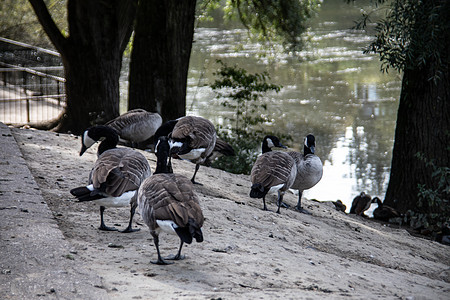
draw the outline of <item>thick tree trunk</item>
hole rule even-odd
[[[159,113],[165,121],[177,118],[185,115],[186,107],[186,95],[187,77],[194,30],[196,0],[168,0],[164,1],[154,0],[140,1],[139,6],[130,65],[129,86],[129,109],[140,108]]]
[[[56,130],[79,134],[91,125],[105,122],[119,115],[119,78],[123,52],[130,36],[135,14],[137,0],[129,0],[125,1],[117,0],[106,1],[94,0],[68,0],[68,11],[69,37],[64,37],[54,23],[43,1],[39,0],[29,0],[33,7],[42,25],[62,57],[65,70],[66,84],[67,107]]]
[[[433,170],[423,160],[418,158],[417,154],[423,155],[428,161],[433,161],[437,167],[450,166],[450,153],[449,149],[450,141],[450,80],[448,64],[448,53],[443,58],[446,66],[437,83],[429,80],[433,71],[429,63],[425,69],[405,70],[403,78],[398,114],[390,178],[385,200],[385,204],[397,208],[400,212],[405,212],[410,209],[418,210],[418,184],[425,184],[430,188],[436,188],[437,184],[432,177]],[[421,208],[422,212],[431,212],[429,207],[425,206]]]

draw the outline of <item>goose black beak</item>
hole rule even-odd
[[[87,149],[87,148],[83,143],[81,150],[80,149],[80,154],[78,155],[82,156]]]
[[[310,148],[312,154],[316,153],[315,152],[315,147],[313,146],[308,147]]]

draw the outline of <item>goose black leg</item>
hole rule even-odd
[[[195,184],[202,185],[201,183],[195,182],[195,177],[197,173],[198,169],[199,171],[200,164],[196,164],[195,169],[195,170],[194,174],[191,180],[192,183]]]
[[[301,205],[302,191],[299,191],[299,196],[297,206],[296,205],[296,210],[302,213],[308,214],[311,215],[311,214],[312,213],[307,210],[303,208],[302,207]]]
[[[108,231],[117,231],[119,230],[113,227],[109,227],[104,224],[103,211],[104,213],[105,208],[104,206],[100,206],[100,210],[101,224],[99,228],[99,230]]]
[[[263,210],[266,211],[267,211],[266,203],[265,198],[265,196],[263,196]]]
[[[167,257],[165,257],[165,259],[170,260],[181,260],[185,259],[185,255],[181,255],[181,251],[183,246],[183,241],[181,241],[179,249],[177,254],[175,255],[171,255]]]
[[[135,232],[140,230],[140,228],[133,229],[132,226],[132,222],[135,212],[137,205],[137,203],[132,203],[131,205],[130,214],[130,218],[129,223],[126,229],[120,232],[125,233]]]
[[[165,265],[172,264],[172,262],[167,262],[163,260],[160,254],[159,245],[159,239],[158,235],[154,232],[151,232],[151,233],[153,237],[155,246],[157,250],[158,260],[156,261],[149,261],[153,264],[161,265]]]
[[[284,194],[284,192],[278,191],[278,200],[277,202],[278,208],[276,212],[279,214],[280,214],[280,207],[281,207],[283,202],[282,202]]]

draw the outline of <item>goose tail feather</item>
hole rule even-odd
[[[71,194],[77,198],[80,202],[97,200],[105,197],[103,196],[94,190],[95,191],[92,191],[86,187],[84,186],[81,187],[78,187],[71,190],[70,191]]]

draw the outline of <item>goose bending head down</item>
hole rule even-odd
[[[278,138],[268,136],[263,139],[263,154],[258,157],[251,170],[251,180],[252,184],[250,194],[250,198],[263,198],[263,210],[267,210],[265,199],[268,192],[278,192],[277,206],[278,205],[277,213],[280,213],[280,209],[285,191],[289,189],[294,182],[297,171],[294,159],[285,152],[275,152],[271,151],[271,147],[285,147],[280,143]]]
[[[200,166],[200,164],[204,163],[214,150],[217,138],[214,126],[210,121],[201,117],[187,116],[178,119],[169,135],[169,142],[171,149],[171,154],[176,155],[182,159],[187,160],[196,164],[194,174],[191,180],[195,184],[195,177]]]
[[[401,217],[401,214],[395,209],[389,206],[383,204],[383,203],[378,197],[374,197],[372,201],[372,202],[376,202],[379,206],[373,211],[373,215],[374,219],[376,219],[388,222],[391,218],[396,218]]]
[[[182,247],[184,243],[190,244],[194,239],[198,242],[203,242],[203,235],[201,229],[204,219],[199,203],[198,198],[194,192],[192,182],[184,176],[171,173],[168,167],[169,145],[166,137],[161,137],[156,146],[157,164],[157,168],[154,175],[146,179],[139,188],[137,199],[140,213],[145,223],[149,228],[157,251],[158,259],[150,263],[163,265],[169,263],[165,260],[179,260],[185,258],[181,254]],[[167,233],[176,234],[180,239],[180,246],[177,254],[163,259],[160,252],[159,245],[159,235],[162,230]]]
[[[298,202],[295,208],[300,212],[310,214],[307,210],[302,207],[301,202],[303,191],[309,189],[313,187],[321,180],[323,173],[323,166],[321,161],[319,157],[315,153],[315,139],[314,135],[310,134],[305,137],[304,144],[304,152],[302,155],[301,153],[292,151],[287,153],[295,160],[297,168],[297,172],[295,180],[291,188],[298,190]]]
[[[365,192],[361,192],[360,195],[357,196],[353,199],[351,208],[349,213],[351,214],[355,214],[360,216],[367,217],[364,213],[364,212],[370,208],[371,203],[376,203],[376,196],[373,200],[369,194],[368,196]]]
[[[125,113],[104,124],[116,130],[120,138],[121,142],[130,142],[132,147],[145,148],[146,144],[151,144],[149,141],[153,136],[162,123],[162,117],[157,113],[149,112],[143,109],[134,109]]]
[[[98,150],[99,156],[90,172],[88,185],[75,188],[70,191],[80,202],[91,201],[100,205],[100,215],[101,221],[99,230],[114,231],[118,229],[105,226],[103,214],[106,207],[114,207],[131,206],[130,213],[130,218],[128,226],[123,232],[130,232],[140,230],[138,229],[132,229],[132,222],[137,204],[137,190],[145,178],[151,175],[151,169],[146,158],[140,152],[127,148],[116,148],[118,138],[117,134],[113,129],[106,126],[96,126],[87,130],[84,134],[82,140],[83,145],[80,155],[96,141],[102,140]]]

